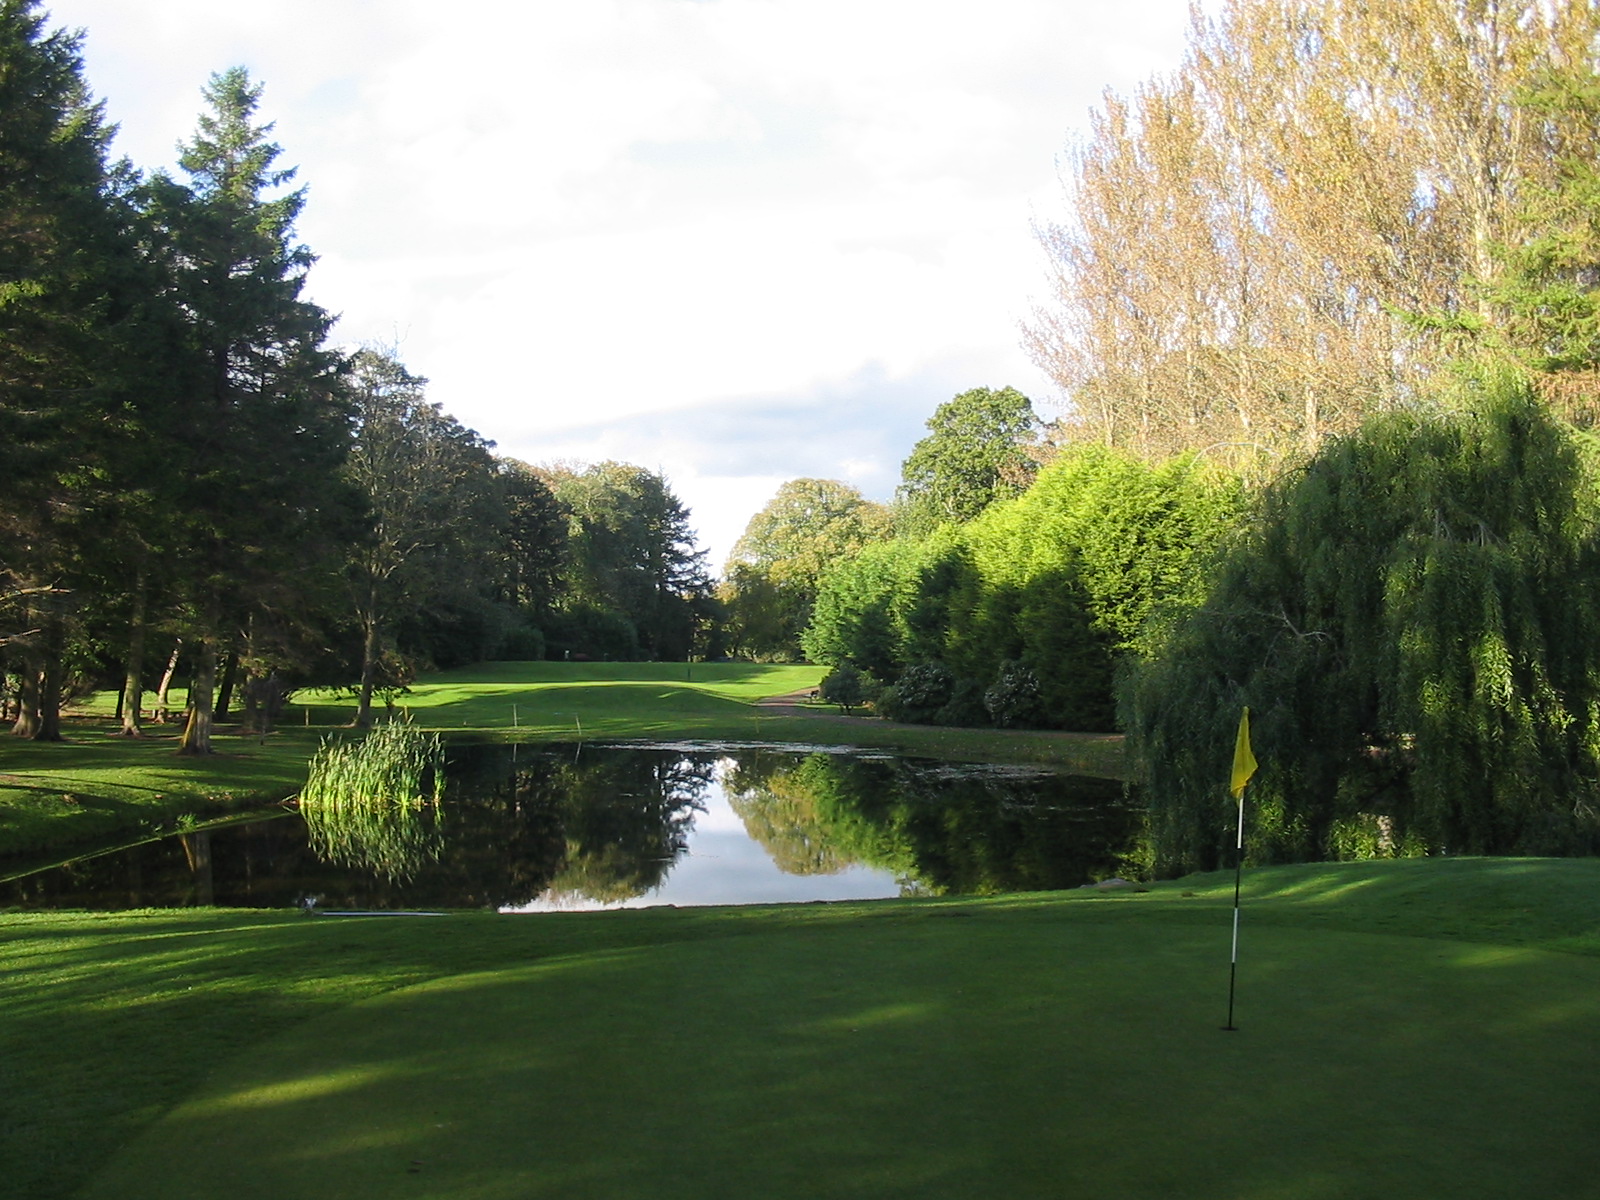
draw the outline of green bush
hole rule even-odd
[[[982,683],[970,678],[958,678],[953,683],[948,700],[935,712],[931,724],[961,727],[986,727],[992,723],[984,703],[985,689]]]
[[[911,723],[933,724],[940,710],[953,699],[956,680],[947,667],[939,663],[924,663],[907,668],[880,699],[878,706],[880,712],[889,719]]]
[[[1035,726],[1042,719],[1043,711],[1039,681],[1032,669],[1012,659],[1002,664],[996,682],[983,693],[982,702],[994,725],[1002,728]]]
[[[871,678],[849,663],[840,663],[821,680],[820,693],[825,701],[836,704],[846,711],[867,703],[871,695]]]
[[[1202,563],[1243,509],[1237,481],[1211,473],[1190,456],[1155,467],[1102,447],[1069,448],[1017,499],[994,505],[965,527],[944,526],[922,542],[900,541],[873,546],[835,568],[822,585],[804,641],[809,657],[826,663],[849,661],[888,680],[927,662],[941,664],[952,679],[971,681],[930,708],[920,694],[927,681],[898,682],[883,703],[906,720],[985,723],[982,698],[1008,660],[1030,668],[1039,686],[1037,712],[1027,717],[1031,724],[1085,730],[1114,728],[1113,683],[1117,659],[1137,646],[1149,614],[1159,603],[1194,602]]]

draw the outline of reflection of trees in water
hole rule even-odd
[[[1054,776],[1018,779],[935,764],[765,750],[716,755],[615,748],[557,749],[498,746],[458,748],[451,753],[442,802],[412,826],[368,832],[366,858],[345,854],[346,868],[332,871],[318,863],[294,820],[268,821],[224,842],[192,836],[186,844],[152,844],[133,859],[85,859],[53,878],[15,881],[0,890],[6,903],[36,905],[58,896],[78,907],[184,904],[213,897],[216,903],[288,905],[309,892],[322,895],[322,908],[499,907],[521,905],[542,897],[559,905],[580,896],[604,903],[641,895],[660,885],[683,850],[718,762],[730,804],[781,869],[796,874],[826,874],[860,863],[890,872],[907,892],[976,893],[1069,887],[1117,870],[1138,818],[1114,783]]]
[[[759,843],[782,871],[797,876],[837,874],[855,861],[840,850],[826,820],[818,813],[815,794],[793,770],[794,755],[757,754],[734,757],[721,782],[728,802],[742,822],[748,835]]]
[[[502,907],[523,905],[543,895],[577,893],[600,902],[642,895],[660,884],[674,860],[684,852],[695,812],[701,811],[712,764],[668,752],[585,748],[581,753],[500,746],[462,748],[450,758],[443,814],[446,848],[440,860],[416,881],[423,896],[408,902]],[[434,901],[424,897],[436,889],[460,898]]]
[[[773,756],[743,762],[724,781],[732,802],[750,830],[783,866],[774,845],[789,855],[838,863],[860,863],[888,871],[916,890],[935,893],[978,894],[1071,887],[1118,870],[1137,828],[1137,813],[1123,801],[1121,783],[1064,776],[1007,772],[926,762],[813,754],[801,760]]]
[[[596,902],[614,902],[640,896],[661,885],[671,866],[686,851],[695,814],[705,810],[704,795],[713,771],[711,760],[634,751],[602,753],[586,763],[565,764],[559,771],[566,855],[548,888],[554,899],[574,892]]]
[[[312,849],[322,861],[366,871],[394,883],[409,883],[427,863],[438,860],[444,845],[436,805],[420,799],[392,799],[381,797],[365,803],[301,803],[300,810],[305,820]]]

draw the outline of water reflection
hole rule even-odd
[[[306,826],[310,846],[322,862],[371,873],[396,883],[410,882],[428,863],[437,861],[445,849],[437,805],[423,800],[380,801],[354,804],[302,803],[300,810]]]
[[[1020,768],[939,763],[882,756],[865,757],[813,754],[797,761],[760,757],[738,764],[726,782],[736,809],[774,857],[797,871],[827,871],[842,863],[861,863],[884,869],[931,894],[987,894],[1072,887],[1115,871],[1134,831],[1134,814],[1124,802],[1122,785],[1111,781],[1066,777]]]
[[[317,894],[322,908],[397,909],[469,907],[527,910],[861,898],[911,894],[970,894],[1071,887],[1117,870],[1137,821],[1118,784],[1029,771],[774,748],[490,747],[452,748],[440,805],[381,810],[362,821],[330,822],[313,814],[200,833],[0,884],[0,905],[107,908],[204,904],[277,907]]]

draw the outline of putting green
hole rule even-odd
[[[1235,1034],[1220,1031],[1226,1012],[1226,930],[1181,920],[1120,920],[1116,905],[1054,905],[1023,912],[1000,906],[919,906],[771,934],[758,927],[702,941],[588,953],[447,978],[358,1004],[223,1061],[205,1087],[122,1150],[82,1194],[86,1200],[422,1197],[450,1200],[605,1197],[1116,1197],[1317,1200],[1407,1197],[1595,1196],[1599,1187],[1600,960],[1514,947],[1297,928],[1247,929]]]

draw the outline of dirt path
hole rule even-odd
[[[812,698],[818,695],[818,689],[803,689],[791,693],[766,697],[756,700],[754,706],[776,715],[808,717],[826,722],[844,724],[863,724],[869,722],[878,726],[889,726],[893,723],[865,716],[850,716],[840,712],[836,705],[828,705]]]

